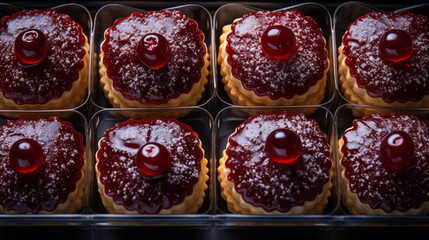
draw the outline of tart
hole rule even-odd
[[[85,150],[82,135],[74,129],[73,125],[56,117],[37,117],[39,118],[11,120],[0,126],[0,152],[1,156],[0,175],[0,212],[10,214],[63,214],[76,213],[83,208],[84,202],[85,172]]]
[[[427,47],[429,43],[429,19],[423,15],[406,12],[390,13],[371,12],[359,18],[354,22],[350,24],[342,39],[342,43],[339,49],[339,81],[345,97],[351,102],[359,104],[398,107],[429,107],[429,51]]]
[[[426,215],[429,211],[429,191],[428,187],[429,181],[429,165],[427,160],[429,156],[429,122],[420,119],[413,115],[387,114],[388,115],[374,114],[370,116],[354,120],[352,127],[346,130],[339,141],[339,163],[341,192],[343,203],[348,209],[351,214],[376,215]]]
[[[306,118],[302,113],[271,113],[260,115],[254,115],[238,126],[233,134],[229,137],[227,145],[222,157],[219,161],[218,178],[222,190],[221,195],[226,201],[230,212],[238,214],[276,214],[280,215],[299,214],[321,214],[325,207],[331,194],[333,172],[332,168],[331,151],[327,136],[319,128],[318,123],[314,120]]]
[[[194,20],[186,17],[182,12],[165,10],[163,11],[133,12],[130,16],[116,20],[112,27],[108,28],[104,35],[105,39],[101,45],[101,49],[99,65],[100,82],[107,98],[114,107],[126,108],[157,107],[179,107],[196,105],[200,99],[207,83],[209,56],[203,34]]]
[[[68,15],[59,13],[52,9],[45,10],[23,10],[0,19],[0,48],[4,56],[0,58],[0,109],[64,109],[76,107],[83,102],[88,90],[88,80],[89,46],[88,41],[80,25],[72,20]]]
[[[247,14],[230,25],[224,26],[220,41],[218,62],[221,66],[221,73],[226,92],[229,96],[233,104],[250,106],[259,105],[312,105],[319,104],[324,97],[329,65],[328,52],[325,47],[326,42],[322,34],[322,30],[312,18],[304,15],[298,10],[282,10],[274,12],[262,11]]]
[[[204,151],[201,147],[201,142],[197,135],[191,127],[172,118],[168,119],[158,117],[138,120],[131,119],[117,124],[105,132],[104,136],[99,142],[99,149],[96,155],[96,168],[98,184],[98,188],[103,204],[109,213],[126,214],[185,214],[196,213],[202,205],[207,187],[208,175],[207,160],[204,156]]]

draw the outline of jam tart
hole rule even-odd
[[[329,66],[328,52],[325,47],[326,43],[319,25],[310,17],[303,15],[299,10],[281,10],[275,12],[261,11],[247,14],[233,23],[223,27],[223,33],[220,37],[220,42],[218,62],[221,66],[222,81],[225,89],[233,104],[249,106],[262,105],[313,105],[318,104],[323,100],[324,96]]]
[[[44,10],[23,10],[0,19],[0,48],[3,54],[0,60],[0,109],[61,109],[74,108],[83,102],[88,90],[88,79],[89,47],[88,40],[80,25],[72,20],[68,15],[59,13],[52,9]]]
[[[339,141],[339,169],[342,201],[351,214],[372,215],[426,215],[429,211],[429,196],[427,187],[429,182],[429,165],[427,160],[429,156],[429,122],[420,119],[413,115],[390,113],[392,114],[374,114],[353,121],[353,126],[346,130]]]
[[[168,119],[157,117],[138,120],[132,119],[118,123],[113,127],[105,131],[104,137],[99,141],[99,149],[96,155],[96,169],[99,191],[103,204],[109,213],[124,214],[185,214],[196,213],[203,203],[207,187],[208,175],[207,161],[198,136],[191,127],[172,118]]]
[[[101,78],[100,82],[106,96],[113,107],[128,108],[137,107],[179,107],[196,105],[201,98],[207,83],[209,56],[203,33],[198,27],[197,22],[178,11],[162,10],[164,11],[134,12],[128,17],[117,19],[113,25],[105,31],[105,38],[101,45],[101,49],[99,65],[99,71]]]
[[[333,171],[331,156],[331,149],[327,137],[319,128],[318,122],[307,118],[301,113],[278,112],[252,116],[237,127],[234,133],[230,136],[222,157],[219,161],[218,178],[222,190],[221,194],[227,203],[229,211],[236,214],[273,214],[281,215],[304,214],[322,214],[331,194]]]
[[[408,12],[389,13],[385,12],[371,12],[359,18],[348,26],[347,32],[343,36],[341,45],[338,50],[339,54],[338,60],[339,64],[339,83],[346,98],[350,101],[358,104],[397,107],[429,107],[429,48],[429,21],[427,17],[422,15]]]
[[[63,121],[56,117],[38,117],[29,119],[23,118],[16,120],[10,120],[0,127],[0,152],[1,156],[0,177],[0,211],[9,214],[69,214],[76,213],[84,207],[85,170],[85,150],[82,136],[70,122]]]

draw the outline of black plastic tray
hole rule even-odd
[[[208,94],[198,107],[190,107],[194,115],[183,120],[200,126],[199,130],[207,141],[205,145],[207,157],[210,161],[211,174],[210,187],[202,210],[199,214],[191,215],[144,216],[118,215],[107,214],[101,206],[94,187],[94,178],[88,179],[87,192],[87,206],[83,213],[71,215],[0,215],[0,239],[48,238],[57,239],[109,239],[144,238],[229,239],[260,239],[268,236],[291,237],[303,239],[358,239],[365,238],[374,239],[382,234],[383,238],[399,238],[425,236],[429,233],[429,216],[390,217],[370,216],[350,216],[340,203],[337,190],[327,209],[323,215],[297,216],[255,216],[230,214],[220,198],[216,178],[216,160],[228,135],[227,131],[217,134],[225,128],[229,131],[247,117],[246,107],[232,106],[220,89],[216,87],[218,74],[214,74],[211,85],[206,89]],[[315,115],[333,142],[333,148],[337,146],[335,141],[353,118],[352,109],[367,109],[372,107],[349,104],[342,106],[346,101],[336,87],[336,50],[338,43],[338,36],[335,31],[340,31],[342,27],[336,26],[339,16],[352,18],[351,14],[344,12],[341,16],[339,11],[347,8],[352,12],[360,11],[349,7],[364,6],[389,11],[393,11],[418,5],[421,1],[408,2],[394,1],[381,1],[367,5],[357,2],[348,2],[328,1],[317,3],[273,1],[267,2],[235,2],[236,6],[245,11],[252,11],[256,9],[275,10],[284,8],[312,6],[311,9],[320,9],[325,12],[319,16],[325,23],[325,28],[331,28],[330,32],[325,32],[330,50],[331,66],[331,87],[321,106],[297,107],[280,107],[274,109],[293,110],[312,108],[317,110]],[[88,149],[92,149],[88,154],[89,163],[93,164],[94,145],[103,129],[119,119],[126,119],[119,113],[127,110],[114,109],[98,94],[89,101],[90,95],[83,105],[71,111],[77,116],[84,115],[88,130],[86,142]],[[108,4],[122,4],[124,11],[147,10],[157,10],[182,6],[187,2],[109,1],[83,1],[79,3],[88,10],[91,22],[81,23],[98,32],[103,30],[95,28],[96,16],[99,11]],[[203,1],[195,3],[206,10],[211,14],[205,18],[212,18],[212,31],[207,33],[205,40],[212,43],[212,60],[216,57],[219,28],[217,24],[216,14],[219,9],[231,8],[230,2]],[[10,9],[0,8],[0,16],[12,13],[18,9],[50,8],[61,5],[65,2],[45,2],[17,1]],[[92,54],[97,54],[98,43],[91,47]],[[203,132],[213,130],[213,137],[208,136]],[[216,61],[212,61],[212,69],[217,71]],[[427,15],[428,11],[426,4],[422,11]],[[266,111],[272,109],[262,107],[258,111]],[[429,109],[422,109],[413,111],[429,111]],[[96,89],[96,85],[91,85],[90,89]],[[330,15],[330,19],[325,19],[325,15]],[[92,72],[92,77],[98,73]],[[181,109],[171,111],[186,111]],[[90,166],[87,171],[93,171]]]

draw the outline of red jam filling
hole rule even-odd
[[[282,26],[271,26],[265,30],[261,38],[261,42],[263,51],[268,55],[274,58],[281,59],[288,57],[296,48],[296,44],[295,35],[289,28]]]
[[[162,145],[158,143],[154,142],[149,142],[140,147],[137,153],[136,159],[136,163],[142,173],[146,175],[151,177],[160,175],[170,168],[172,164],[172,160],[170,156],[169,151]]]
[[[1,51],[4,55],[0,59],[0,90],[6,98],[11,99],[17,104],[44,104],[51,100],[56,99],[62,96],[64,92],[71,90],[73,82],[78,79],[80,70],[84,67],[84,62],[83,58],[86,53],[85,45],[85,38],[82,32],[82,28],[67,15],[58,13],[54,10],[48,9],[46,10],[20,11],[10,16],[6,16],[0,19],[0,47]],[[47,55],[43,61],[35,68],[23,68],[19,54],[14,54],[14,43],[16,38],[22,31],[28,29],[36,29],[43,33],[49,43],[49,50]]]
[[[290,163],[296,161],[300,157],[302,150],[302,145],[298,135],[295,132],[288,129],[277,129],[269,134],[266,140],[265,150],[269,158],[279,163]]]
[[[170,100],[176,98],[182,94],[186,94],[190,92],[194,84],[199,83],[201,76],[201,70],[205,63],[204,58],[206,53],[206,49],[203,43],[204,39],[204,35],[198,28],[198,24],[193,20],[188,18],[183,14],[177,11],[156,11],[143,12],[135,12],[129,17],[117,20],[112,27],[107,30],[105,34],[105,40],[101,48],[104,53],[103,62],[107,70],[107,76],[112,80],[114,89],[121,92],[124,97],[129,100],[136,100],[144,104],[165,104]],[[169,45],[169,58],[164,67],[156,69],[150,66],[142,65],[139,55],[135,50],[143,36],[155,32],[164,37]]]
[[[284,98],[290,99],[297,95],[302,95],[306,93],[311,86],[315,85],[318,81],[324,77],[325,70],[328,66],[328,53],[325,47],[325,41],[322,34],[322,30],[312,18],[305,16],[300,12],[295,10],[294,11],[280,10],[282,11],[270,12],[262,11],[245,15],[241,20],[232,24],[231,28],[231,32],[227,37],[227,42],[226,51],[228,54],[227,62],[231,67],[231,72],[233,76],[241,81],[245,89],[252,91],[259,96],[267,96],[273,100]],[[282,26],[287,28],[292,31],[295,37],[296,50],[286,58],[281,59],[273,58],[263,50],[263,44],[261,44],[261,38],[268,28],[274,26]]]
[[[327,136],[320,130],[317,122],[306,118],[302,113],[272,113],[263,115],[254,115],[237,127],[236,132],[229,137],[229,147],[225,150],[228,157],[225,163],[225,167],[231,170],[227,178],[234,183],[235,189],[243,198],[247,202],[257,207],[261,207],[268,212],[276,210],[282,212],[287,212],[293,207],[302,205],[307,201],[313,201],[317,195],[322,193],[323,186],[330,181],[330,171],[332,164],[330,157],[331,149],[329,145]],[[287,129],[292,129],[303,143],[300,159],[292,163],[284,164],[271,160],[265,150],[266,140],[269,134],[278,129]]]
[[[35,141],[31,139],[20,139],[13,144],[10,150],[9,155],[12,167],[18,172],[23,173],[27,173],[32,172],[38,169],[42,163],[43,159],[44,159],[43,150],[39,144]]]
[[[29,65],[38,63],[42,61],[47,55],[49,50],[49,46],[48,41],[44,33],[39,30],[35,29],[30,29],[21,32],[16,38],[14,44],[14,52],[21,63]]]
[[[383,140],[380,147],[380,152],[381,158],[391,169],[398,170],[408,165],[414,156],[414,144],[412,138],[405,132],[399,131],[395,131],[388,134]]]
[[[343,38],[344,47],[343,52],[346,56],[346,64],[350,69],[350,73],[352,77],[356,78],[357,84],[360,88],[366,89],[369,96],[376,98],[380,97],[387,103],[391,103],[395,101],[402,103],[409,101],[419,102],[425,95],[429,94],[429,86],[428,82],[429,78],[429,58],[427,58],[429,51],[429,22],[428,18],[422,15],[405,12],[395,13],[379,13],[373,12],[359,18],[353,23],[349,25],[348,30]],[[386,38],[390,36],[389,33],[392,29],[401,30],[395,33],[400,37],[396,40],[388,41],[381,40],[384,34]],[[406,36],[401,35],[406,35],[410,37],[411,44],[408,43],[409,40],[405,40]],[[390,44],[396,45],[393,48]]]
[[[394,62],[399,62],[407,59],[411,56],[413,51],[412,40],[408,34],[404,30],[392,29],[383,34],[379,42],[379,48],[380,56],[385,59]]]
[[[199,140],[195,132],[188,126],[174,119],[153,118],[138,120],[129,120],[117,124],[106,131],[100,142],[100,148],[97,154],[98,162],[97,167],[100,173],[100,180],[105,188],[105,194],[113,198],[114,202],[123,206],[130,211],[136,210],[142,214],[155,214],[162,210],[182,203],[185,197],[192,194],[194,185],[198,182],[203,153],[199,145]],[[165,147],[168,151],[172,160],[170,168],[159,176],[150,178],[142,174],[135,160],[143,146],[149,143],[157,143]]]
[[[14,121],[9,121],[0,127],[0,138],[2,139],[0,147],[0,154],[2,158],[0,170],[0,180],[3,184],[0,185],[0,200],[1,204],[6,211],[13,210],[20,214],[31,213],[37,213],[43,210],[52,211],[57,207],[59,203],[64,203],[67,199],[69,194],[75,190],[77,181],[82,177],[82,169],[84,162],[84,148],[82,135],[76,131],[71,123],[65,122],[56,117],[49,117],[47,118],[21,119]],[[24,139],[33,139],[27,142],[36,141],[43,151],[44,158],[39,167],[30,173],[24,173],[15,170],[16,166],[16,162],[10,154],[13,152],[22,157],[22,155],[13,150],[15,143]],[[37,146],[33,146],[29,149],[35,149],[34,156],[40,154]]]
[[[162,67],[168,62],[170,53],[168,41],[161,35],[156,33],[151,33],[142,37],[137,46],[136,50],[141,61],[147,66],[154,69],[157,69]]]
[[[386,115],[373,114],[371,116],[355,120],[352,129],[346,131],[343,135],[344,143],[341,150],[344,155],[341,163],[345,169],[345,175],[349,181],[349,186],[352,192],[356,193],[361,202],[369,204],[371,208],[376,209],[380,208],[389,213],[395,210],[406,211],[412,208],[419,208],[422,203],[429,200],[429,190],[427,187],[429,183],[429,161],[429,153],[427,150],[429,146],[429,123],[412,115],[398,115],[394,114]],[[396,131],[406,132],[411,138],[414,143],[415,155],[407,165],[402,167],[398,170],[393,169],[383,161],[380,152],[380,147],[388,135]],[[405,140],[404,150],[409,148],[405,146],[409,140]]]

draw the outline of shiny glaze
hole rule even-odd
[[[77,181],[82,177],[82,169],[84,162],[84,148],[82,135],[76,131],[71,123],[63,121],[56,117],[49,117],[48,118],[20,119],[16,121],[10,120],[0,127],[0,154],[1,158],[0,177],[0,202],[5,210],[13,210],[19,213],[37,213],[42,210],[52,211],[57,207],[59,203],[64,203],[67,199],[69,194],[75,190]],[[9,158],[10,148],[15,142],[24,138],[32,139],[42,146],[44,159],[38,169],[30,173],[21,173],[14,170],[12,162]]]
[[[324,72],[328,65],[327,59],[328,53],[325,47],[325,42],[322,35],[322,30],[312,18],[305,16],[300,12],[296,10],[292,11],[283,10],[275,12],[270,12],[262,11],[245,15],[241,20],[233,23],[231,27],[231,32],[227,37],[227,43],[226,52],[229,54],[227,59],[233,76],[241,81],[245,89],[252,91],[259,96],[267,96],[271,99],[276,100],[282,97],[290,99],[296,95],[302,95],[319,80],[323,78]],[[297,48],[289,57],[280,60],[269,56],[262,50],[261,38],[265,30],[269,27],[276,25],[284,26],[292,30],[295,36]]]
[[[235,132],[229,138],[229,145],[226,151],[228,157],[225,163],[225,167],[231,170],[227,179],[234,183],[235,189],[243,198],[247,202],[257,207],[261,207],[266,211],[274,211],[287,212],[293,207],[302,205],[307,201],[313,201],[317,195],[322,193],[323,186],[330,181],[330,171],[332,164],[330,157],[331,149],[329,145],[327,136],[320,130],[317,122],[306,118],[302,113],[271,113],[262,115],[254,115],[237,127]],[[268,135],[277,128],[285,128],[294,131],[303,143],[301,156],[294,162],[289,164],[278,163],[270,159],[265,152],[265,142]]]
[[[82,32],[82,28],[67,15],[58,13],[52,9],[43,10],[21,11],[10,16],[6,16],[0,19],[0,51],[4,54],[0,59],[0,90],[6,98],[13,100],[17,104],[43,104],[60,97],[66,91],[70,91],[72,87],[73,82],[78,79],[80,70],[84,67],[84,62],[83,58],[86,53],[85,45],[85,38]],[[16,36],[26,29],[37,29],[44,33],[49,43],[49,49],[48,54],[41,63],[34,67],[23,67],[18,58],[14,53],[14,44]]]
[[[131,119],[117,124],[106,131],[99,144],[100,148],[97,154],[98,162],[97,167],[100,173],[100,181],[104,186],[106,195],[112,197],[115,203],[123,206],[130,211],[135,210],[142,214],[155,214],[162,210],[182,203],[185,197],[191,194],[194,186],[198,181],[201,168],[200,162],[203,157],[203,153],[199,145],[197,134],[188,126],[173,119],[151,118],[149,119],[135,120]],[[142,173],[136,163],[136,157],[139,149],[148,142],[153,142],[161,144],[169,151],[172,159],[172,166],[163,173],[154,177],[149,177]]]
[[[406,12],[394,13],[381,13],[373,12],[361,17],[353,23],[349,25],[348,30],[343,38],[344,47],[343,52],[346,56],[346,63],[350,70],[350,75],[355,78],[359,87],[366,89],[368,95],[375,98],[380,96],[385,102],[390,103],[396,101],[403,103],[409,101],[419,102],[425,95],[429,94],[429,20],[425,16]],[[380,56],[379,43],[380,39],[387,31],[393,29],[399,29],[404,31],[412,38],[413,51],[410,57],[405,60],[396,63],[385,59]]]
[[[380,208],[387,212],[391,212],[394,210],[404,211],[414,208],[420,207],[422,203],[429,200],[429,161],[429,123],[412,115],[395,115],[397,114],[385,115],[374,114],[367,117],[353,121],[353,128],[346,131],[343,135],[344,143],[341,150],[344,155],[341,163],[345,168],[345,175],[349,181],[349,186],[352,192],[356,193],[361,202],[368,204],[374,209]],[[407,133],[412,139],[415,144],[415,155],[407,165],[398,170],[393,169],[383,162],[380,153],[380,146],[384,138],[393,131],[402,131]]]
[[[203,44],[204,36],[202,32],[198,29],[198,24],[193,20],[188,18],[183,14],[177,11],[157,11],[159,12],[150,11],[148,12],[135,12],[129,17],[118,19],[111,28],[107,29],[105,33],[105,40],[102,45],[102,49],[104,53],[103,62],[107,70],[107,75],[113,82],[113,87],[123,95],[127,100],[137,100],[144,104],[165,104],[170,100],[176,98],[181,94],[185,94],[190,92],[194,84],[199,83],[201,76],[201,70],[205,63],[204,58],[206,51]],[[169,44],[170,54],[169,60],[164,67],[157,69],[153,69],[143,64],[135,50],[142,37],[149,33],[155,33],[160,34],[165,37]]]

